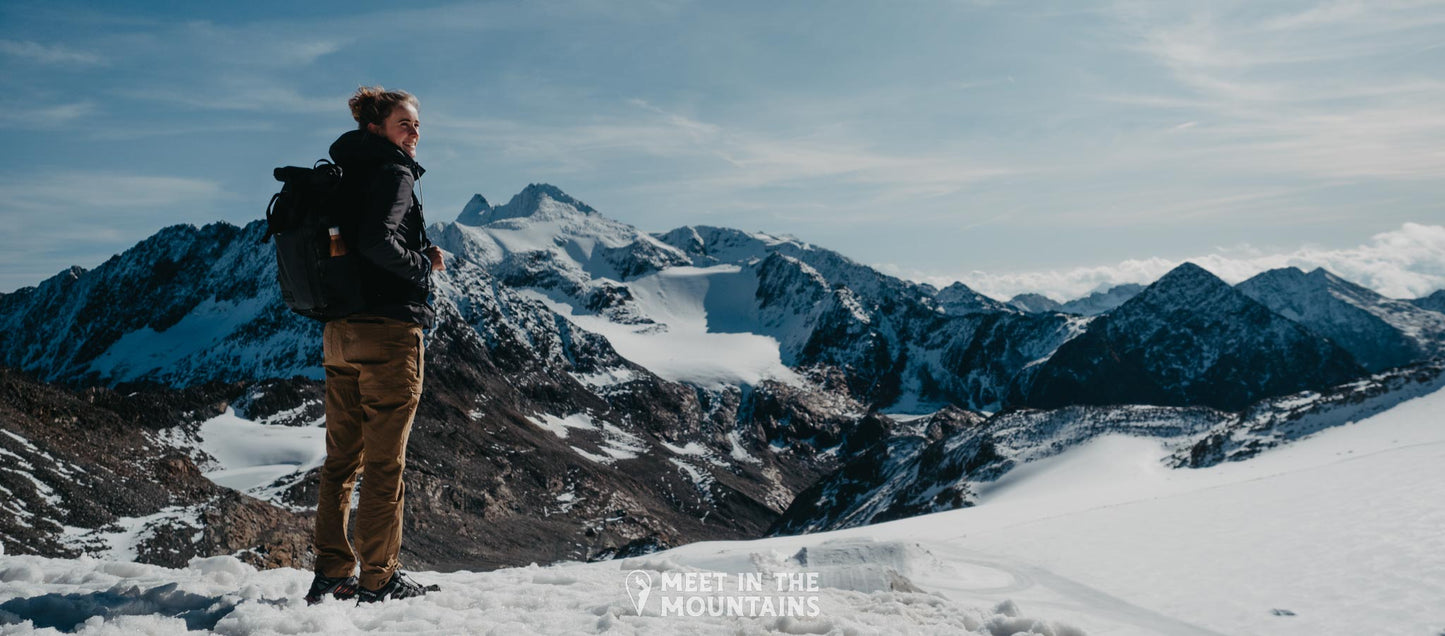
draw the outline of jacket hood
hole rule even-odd
[[[384,138],[366,131],[357,129],[344,133],[331,145],[329,153],[333,161],[344,169],[351,169],[358,166],[392,163],[408,168],[413,172],[414,177],[419,178],[425,172],[424,168],[402,150]]]

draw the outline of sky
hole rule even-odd
[[[13,148],[0,173],[0,293],[35,284],[74,264],[91,268],[169,224],[254,221],[276,189],[272,167],[313,163],[339,134],[355,126],[344,102],[360,84],[405,89],[420,98],[422,190],[429,221],[452,221],[474,192],[502,204],[531,183],[551,183],[613,218],[654,233],[692,224],[792,235],[901,277],[943,286],[957,280],[998,298],[1033,290],[1063,301],[1120,282],[1149,282],[1183,260],[1196,261],[1233,283],[1272,266],[1323,267],[1394,297],[1416,297],[1445,287],[1445,15],[1445,0],[997,2],[970,0],[751,2],[561,0],[447,3],[133,1],[125,3],[9,0],[0,6],[0,134]]]

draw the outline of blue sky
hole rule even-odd
[[[901,276],[941,284],[959,279],[997,297],[1032,289],[1062,299],[1115,282],[1145,282],[1189,258],[1234,281],[1273,265],[1322,266],[1396,296],[1424,295],[1445,283],[1445,3],[1402,0],[1347,2],[994,2],[961,0],[786,2],[600,1],[441,3],[82,3],[11,0],[0,7],[0,132],[13,148],[0,173],[0,292],[35,284],[74,263],[89,268],[168,224],[254,221],[275,189],[271,167],[312,162],[351,122],[344,100],[361,83],[406,89],[421,98],[423,185],[429,220],[452,220],[473,192],[501,204],[531,182],[550,182],[612,217],[652,232],[698,223],[790,234]]]

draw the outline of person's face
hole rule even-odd
[[[420,124],[417,109],[410,104],[404,102],[395,106],[386,120],[382,125],[372,124],[367,125],[370,131],[383,137],[406,152],[411,157],[416,158],[416,148],[420,134]]]

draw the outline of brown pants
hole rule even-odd
[[[398,568],[403,518],[405,450],[422,389],[424,348],[421,326],[389,318],[355,316],[329,321],[324,328],[324,367],[326,375],[326,459],[320,473],[320,489],[315,532],[316,572],[329,577],[349,577],[360,559],[360,585],[370,589],[381,588]],[[358,474],[363,472],[355,528],[355,552],[346,535],[353,490]]]

